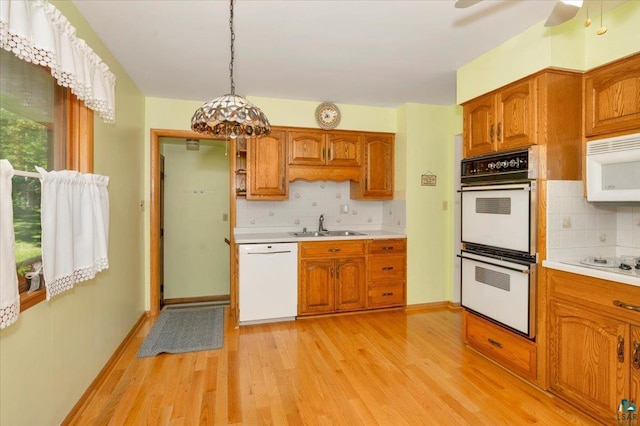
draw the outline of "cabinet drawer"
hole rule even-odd
[[[382,255],[370,256],[368,260],[368,279],[373,281],[382,280],[401,280],[405,279],[406,273],[406,256],[401,254],[402,255]]]
[[[492,323],[464,310],[465,325],[464,330],[464,340],[470,346],[511,371],[527,379],[536,380],[536,348],[535,344]]]
[[[552,297],[561,299],[591,307],[619,318],[623,318],[640,325],[640,313],[632,308],[640,309],[640,292],[638,287],[572,273],[550,269],[547,269],[547,280]]]
[[[400,306],[404,305],[404,290],[405,286],[404,282],[399,282],[395,283],[382,285],[369,286],[368,292],[367,307],[371,308],[375,308],[395,306]]]
[[[368,254],[378,254],[401,253],[406,253],[406,239],[376,239],[370,241],[368,248]]]
[[[350,241],[339,240],[335,241],[300,243],[300,258],[321,257],[340,257],[358,255],[364,255],[366,241],[362,240]]]

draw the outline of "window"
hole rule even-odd
[[[33,172],[36,165],[48,170],[72,169],[88,172],[92,172],[93,152],[93,113],[67,89],[59,86],[47,68],[20,60],[11,53],[0,49],[0,157],[10,161],[14,169]],[[38,179],[13,176],[13,199],[17,270],[20,276],[41,259],[40,230],[40,183]],[[20,288],[21,298],[26,298],[29,286],[22,278]],[[36,303],[44,298],[44,292],[39,292]],[[21,311],[31,306],[21,302]]]

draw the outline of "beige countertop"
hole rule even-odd
[[[602,279],[621,283],[640,287],[640,278],[634,276],[610,272],[603,270],[569,264],[563,263],[557,260],[546,260],[541,264],[545,267],[549,268],[582,275],[589,276]]]
[[[236,244],[280,243],[291,242],[318,241],[351,240],[374,239],[406,238],[406,235],[401,233],[383,230],[362,230],[358,229],[357,231],[365,235],[343,236],[331,236],[309,237],[296,237],[287,232],[275,232],[237,233],[234,235]]]

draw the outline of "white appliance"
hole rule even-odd
[[[587,200],[595,202],[640,202],[640,133],[587,142],[586,167]]]
[[[461,253],[461,306],[529,339],[535,339],[536,262],[537,256],[536,233],[537,201],[536,182],[537,153],[534,148],[465,159],[461,163],[461,238],[464,248]]]
[[[293,320],[297,316],[298,286],[297,281],[298,277],[297,258],[298,247],[297,243],[279,243],[277,244],[240,244],[239,249],[239,319],[240,325],[244,325],[257,323]]]

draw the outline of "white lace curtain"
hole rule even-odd
[[[90,108],[97,112],[105,122],[110,123],[115,121],[115,77],[108,67],[83,40],[76,37],[76,30],[62,14],[59,10],[45,0],[0,0],[0,47],[15,54],[19,58],[29,62],[49,67],[52,75],[60,86],[69,87],[74,94]]]
[[[20,309],[20,300],[18,288],[18,281],[16,271],[15,248],[14,250],[15,243],[13,223],[13,210],[11,194],[12,188],[12,178],[14,174],[14,170],[8,160],[2,159],[0,162],[0,329],[7,327],[16,321],[18,317]]]
[[[53,296],[70,289],[77,283],[94,278],[97,272],[108,268],[109,200],[107,188],[109,177],[66,170],[47,172],[41,168],[37,168],[42,177],[41,210],[42,242],[42,255],[44,276],[48,300]]]

